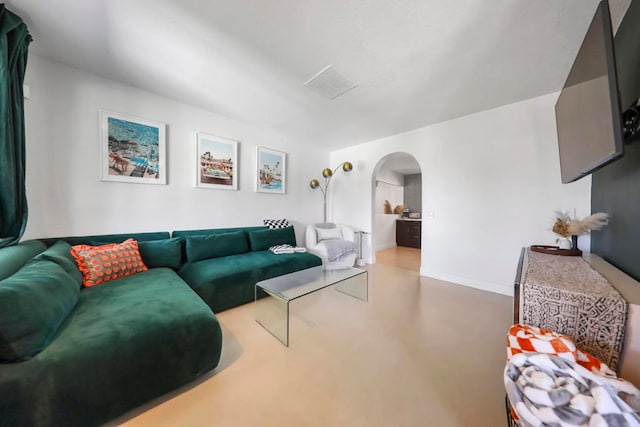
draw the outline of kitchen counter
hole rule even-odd
[[[399,218],[395,221],[422,221],[422,219],[420,218]]]

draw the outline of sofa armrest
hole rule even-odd
[[[342,233],[342,238],[351,242],[356,242],[356,234],[354,229],[347,225],[341,225],[343,224],[339,225],[340,229],[340,233]]]
[[[355,233],[354,229],[349,226],[345,225],[341,225],[340,227],[341,229],[341,233],[343,237],[343,239],[353,242],[355,242]]]
[[[310,248],[314,247],[318,244],[317,239],[317,234],[314,226],[309,224],[306,228],[305,233],[305,247]]]

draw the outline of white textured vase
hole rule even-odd
[[[559,248],[562,249],[571,249],[571,241],[567,238],[560,238],[558,244]]]

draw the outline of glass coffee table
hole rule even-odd
[[[330,286],[334,286],[339,291],[366,302],[368,298],[368,271],[349,267],[338,267],[319,266],[261,281],[256,284],[255,291],[256,321],[286,346],[289,347],[290,303],[297,299]],[[262,290],[268,295],[263,298],[258,298]]]

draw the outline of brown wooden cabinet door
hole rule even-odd
[[[409,246],[416,248],[421,248],[421,222],[417,221],[410,223],[410,231],[411,245]]]
[[[416,248],[421,248],[421,221],[396,221],[396,244],[399,246],[411,247]]]

